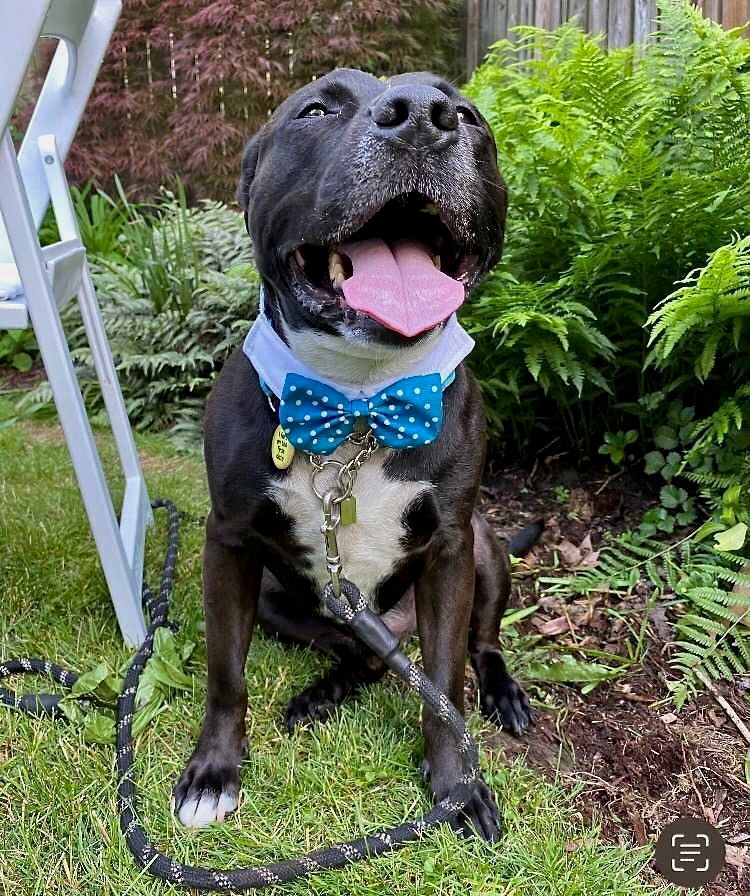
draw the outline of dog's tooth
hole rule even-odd
[[[300,250],[295,248],[294,255],[296,260],[301,269],[304,269],[304,259]]]
[[[332,250],[329,256],[329,277],[332,285],[335,289],[340,290],[345,279],[343,260],[340,254]]]
[[[436,254],[437,255],[433,255],[432,259],[435,267],[439,270],[441,270],[441,260],[440,256]]]
[[[329,256],[329,276],[332,283],[339,269],[343,271],[343,264],[342,259],[338,252],[331,250]]]

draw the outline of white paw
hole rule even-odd
[[[222,822],[227,814],[234,812],[238,805],[237,795],[224,791],[218,795],[214,792],[203,791],[198,798],[187,798],[180,808],[178,814],[178,818],[183,825],[190,828],[202,828],[216,822]]]

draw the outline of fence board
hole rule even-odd
[[[507,35],[496,35],[495,39],[504,36],[512,37],[512,29],[523,22],[521,7],[521,0],[508,0],[507,17]]]
[[[722,22],[722,0],[699,0],[698,4],[699,8],[703,11],[706,16],[718,22]]]
[[[530,25],[535,23],[536,4],[540,0],[520,0],[519,6],[520,16],[518,24]]]
[[[609,10],[609,3],[605,0],[591,0],[589,7],[589,21],[588,30],[592,35],[606,34],[608,26]],[[617,2],[617,0],[612,0],[612,2]]]
[[[722,9],[722,25],[726,28],[731,28],[748,24],[750,17],[750,9],[747,0],[723,0]]]
[[[537,0],[534,24],[539,27],[549,29],[556,27],[557,11],[559,7],[557,0]]]
[[[515,26],[525,24],[552,29],[573,16],[590,34],[604,34],[603,45],[625,46],[631,43],[644,44],[658,29],[656,0],[466,0],[467,24],[476,29],[474,41],[467,40],[467,50],[471,47],[471,54],[467,53],[467,68],[470,74],[477,59],[481,60],[489,45],[503,37]],[[707,16],[727,28],[744,25],[750,22],[750,0],[693,0]]]
[[[622,47],[632,43],[632,3],[627,0],[610,0],[607,34],[609,46]]]
[[[588,21],[588,12],[589,4],[588,0],[568,0],[567,8],[564,16],[565,20],[575,18],[581,27],[586,28]]]
[[[480,46],[481,32],[480,0],[467,0],[466,5],[466,63],[469,74],[477,67],[480,57],[484,55],[487,46]]]
[[[633,42],[637,44],[642,44],[646,42],[651,34],[656,31],[656,25],[655,18],[657,13],[657,9],[655,0],[635,0],[633,14]]]

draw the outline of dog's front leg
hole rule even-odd
[[[434,684],[446,694],[459,711],[463,714],[465,667],[474,584],[473,538],[471,528],[467,528],[457,543],[442,546],[419,578],[416,588],[417,621],[425,671]],[[458,781],[462,772],[461,757],[454,737],[433,713],[425,709],[423,716],[423,729],[426,747],[426,768],[429,774],[431,788],[436,800],[442,799]],[[473,800],[452,826],[466,836],[475,832],[491,842],[499,835],[499,817],[493,794],[482,780],[476,783]]]
[[[205,719],[197,745],[174,791],[175,809],[181,822],[189,827],[201,827],[223,819],[226,814],[236,809],[239,789],[239,767],[245,742],[245,717],[247,702],[245,663],[255,618],[262,572],[262,563],[253,547],[229,547],[212,538],[209,533],[204,551],[203,574],[208,677]]]

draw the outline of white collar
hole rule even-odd
[[[402,370],[394,370],[393,365],[389,365],[389,377],[381,382],[368,382],[364,388],[362,384],[333,381],[330,377],[322,377],[298,358],[275,331],[268,318],[262,302],[260,310],[244,341],[243,350],[267,388],[277,396],[281,396],[287,374],[293,373],[331,385],[350,399],[363,398],[376,393],[396,380],[411,376],[439,373],[444,386],[450,382],[457,367],[472,350],[475,343],[459,323],[455,314],[451,315],[440,334],[425,349],[425,354],[416,360],[411,356]]]

